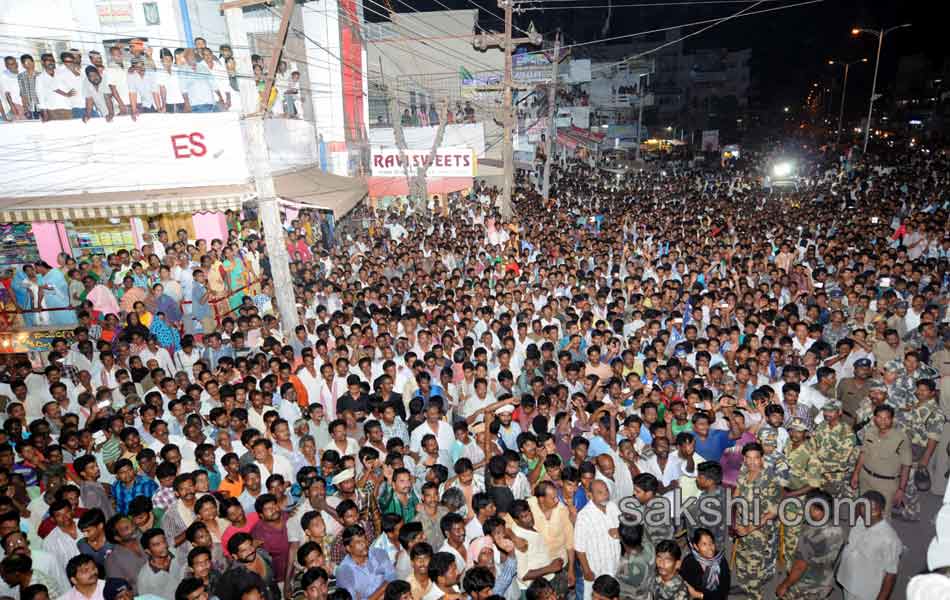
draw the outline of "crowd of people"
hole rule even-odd
[[[942,155],[919,153],[840,161],[836,155],[813,156],[796,192],[766,193],[751,166],[602,175],[594,166],[568,160],[556,168],[551,200],[521,182],[510,220],[493,207],[497,191],[483,186],[439,211],[400,201],[380,211],[364,207],[329,240],[318,216],[304,212],[286,228],[292,282],[301,325],[283,328],[254,215],[229,218],[230,238],[211,243],[157,230],[138,248],[106,256],[62,256],[60,265],[22,268],[12,289],[49,289],[78,322],[71,338],[55,339],[42,365],[18,363],[3,371],[0,386],[0,598],[223,600],[690,599],[825,598],[839,585],[850,599],[887,600],[894,590],[904,546],[892,521],[921,519],[921,495],[946,487],[950,428],[945,428],[950,360],[947,205],[942,196],[950,171]],[[836,519],[836,500],[861,498],[853,527]],[[753,509],[727,510],[727,498],[745,499]]]
[[[43,53],[39,58],[39,66],[31,54],[4,57],[4,70],[0,74],[0,123],[22,120],[58,120],[103,118],[110,122],[115,116],[127,115],[134,120],[145,113],[197,113],[241,111],[241,101],[238,84],[239,74],[231,46],[224,44],[215,53],[201,37],[195,38],[193,47],[159,48],[156,56],[153,48],[141,39],[133,39],[126,45],[111,45],[106,60],[97,49],[86,54],[76,49],[61,52],[58,58],[52,53]],[[284,59],[278,64],[273,90],[268,99],[264,99],[266,79],[264,59],[255,53],[251,58],[254,82],[258,90],[258,105],[273,115],[300,118],[300,71],[291,70]]]

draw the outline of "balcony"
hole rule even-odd
[[[218,186],[244,184],[251,178],[239,115],[235,112],[200,114],[142,114],[136,122],[122,115],[108,122],[99,117],[85,122],[79,119],[43,122],[19,121],[0,127],[4,141],[0,164],[0,197],[29,197]],[[307,121],[286,119],[265,119],[265,136],[269,146],[272,171],[308,166],[319,162],[319,149],[313,125]]]
[[[0,167],[0,223],[45,222],[178,214],[220,213],[227,210],[240,210],[246,202],[257,198],[238,113],[205,114],[146,114],[133,121],[127,117],[118,117],[108,124],[104,119],[51,121],[46,123],[24,121],[0,126],[3,138]],[[321,163],[336,156],[332,151],[321,159],[320,148],[312,124],[302,120],[266,119],[264,125],[277,196],[286,201],[332,211],[339,218],[366,194],[366,184],[360,180],[332,175],[318,168]]]

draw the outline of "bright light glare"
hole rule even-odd
[[[783,163],[778,163],[773,166],[773,175],[777,177],[785,177],[791,174],[793,166],[790,162],[781,162]]]

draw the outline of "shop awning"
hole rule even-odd
[[[0,197],[0,222],[59,221],[81,219],[112,218],[178,213],[222,212],[228,210],[240,210],[244,202],[256,197],[247,185],[231,185],[137,191],[110,192],[86,194],[4,198]]]
[[[0,197],[0,222],[62,221],[67,220],[127,217],[179,213],[223,212],[229,210],[240,210],[244,203],[256,199],[257,194],[252,183],[241,184],[152,190],[22,197]],[[333,175],[315,168],[275,174],[274,181],[277,194],[281,199],[310,207],[332,211],[337,218],[343,216],[367,195],[367,186],[364,180]]]
[[[315,167],[275,174],[274,179],[276,194],[283,200],[308,207],[332,211],[335,218],[339,219],[366,197],[368,190],[366,180],[340,176],[325,172]]]

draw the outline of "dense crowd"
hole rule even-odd
[[[0,480],[1,598],[224,600],[355,598],[361,600],[509,599],[685,600],[691,598],[826,598],[839,584],[850,599],[890,598],[904,547],[892,519],[919,520],[922,494],[947,486],[949,428],[945,428],[950,360],[947,205],[943,196],[950,170],[943,156],[920,153],[868,160],[809,155],[797,191],[763,191],[755,171],[768,157],[726,170],[693,168],[615,176],[571,160],[557,167],[550,202],[522,184],[509,221],[493,208],[497,191],[482,186],[438,212],[403,201],[379,210],[364,208],[333,237],[319,215],[304,212],[286,225],[300,327],[281,329],[267,260],[253,215],[229,215],[229,238],[209,244],[155,230],[140,248],[105,256],[63,256],[58,265],[25,266],[5,282],[31,325],[79,321],[71,339],[56,339],[42,366],[26,362],[7,369],[0,384]],[[860,498],[851,527],[836,520],[837,500]],[[732,513],[727,498],[748,500]],[[931,567],[950,566],[938,551]]]
[[[240,75],[230,45],[221,45],[216,54],[201,37],[195,38],[193,47],[160,48],[157,53],[142,39],[133,39],[126,45],[109,45],[106,61],[98,50],[89,51],[84,65],[84,53],[77,49],[61,52],[58,58],[51,52],[39,56],[39,68],[32,54],[4,57],[4,68],[0,73],[0,122],[24,120],[58,120],[103,118],[110,122],[115,116],[128,116],[134,120],[145,113],[199,113],[241,111],[241,102],[238,84]],[[300,72],[289,68],[287,61],[279,61],[270,98],[264,99],[266,83],[264,58],[254,53],[250,65],[258,92],[258,108],[276,116],[300,117]]]

